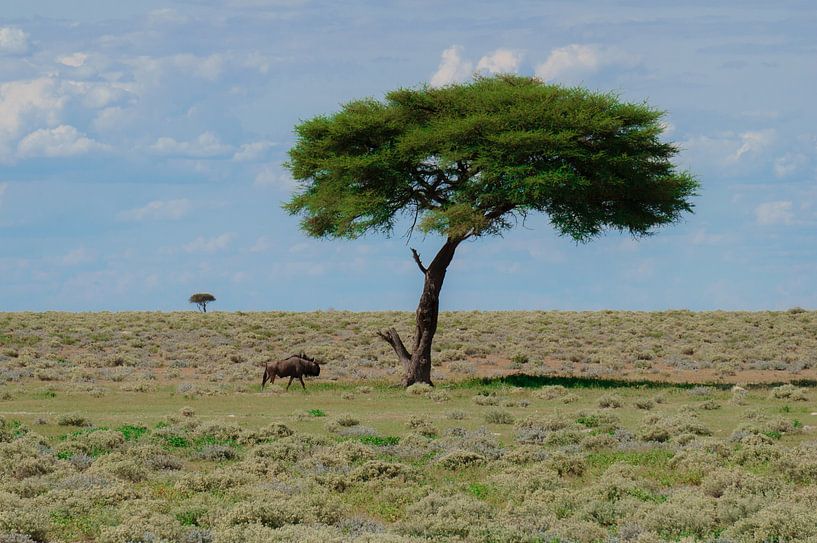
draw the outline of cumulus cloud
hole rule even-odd
[[[62,56],[57,58],[57,62],[66,66],[77,68],[82,66],[84,64],[88,57],[85,53],[78,52],[68,55]]]
[[[793,205],[791,201],[773,201],[763,203],[757,206],[755,212],[757,223],[763,225],[791,224],[794,220],[794,216],[792,210]]]
[[[28,35],[21,29],[14,27],[0,27],[0,54],[4,53],[17,54],[26,52],[28,48]]]
[[[463,46],[453,45],[441,53],[441,60],[437,70],[429,81],[432,86],[438,87],[467,80],[475,73],[491,74],[516,72],[522,56],[517,52],[508,49],[500,48],[491,53],[480,58],[475,65],[473,61],[463,58]]]
[[[173,200],[159,200],[150,202],[142,207],[121,212],[118,216],[120,220],[129,221],[162,220],[177,220],[186,216],[192,208],[190,201],[187,199],[177,199]]]
[[[67,99],[63,94],[58,91],[53,80],[49,78],[41,78],[36,80],[22,81],[14,81],[0,84],[0,161],[12,161],[18,138],[26,131],[37,125],[54,125],[58,123],[59,114],[64,106]]]
[[[54,128],[39,129],[27,135],[18,145],[18,155],[23,158],[44,157],[54,158],[61,157],[69,157],[86,154],[93,151],[100,151],[109,150],[108,146],[89,138],[70,125],[61,125]]]
[[[606,66],[634,67],[638,62],[637,57],[615,48],[605,47],[589,44],[572,44],[552,50],[546,60],[535,67],[535,76],[547,81],[556,80],[566,82],[574,82],[582,77],[590,75],[597,72]]]
[[[242,144],[233,156],[233,160],[241,162],[248,161],[255,161],[263,158],[269,149],[274,146],[273,142],[264,140]]]
[[[739,146],[733,154],[727,157],[727,162],[739,162],[746,154],[756,154],[771,144],[775,138],[775,131],[771,129],[756,131],[750,131],[739,134]]]
[[[574,44],[555,49],[551,52],[546,61],[536,67],[535,73],[539,77],[546,80],[554,79],[566,72],[592,72],[598,69],[600,62],[600,57],[596,48],[588,45]]]
[[[476,72],[493,73],[491,74],[502,73],[512,73],[517,71],[521,58],[520,54],[512,50],[500,48],[488,55],[482,57],[478,62],[476,68]]]
[[[228,246],[234,237],[230,234],[226,233],[215,237],[207,238],[200,236],[189,243],[183,246],[184,251],[191,253],[212,253],[225,250]]]
[[[473,74],[473,64],[462,58],[463,47],[458,45],[454,45],[443,51],[441,55],[441,61],[436,72],[433,75],[430,81],[430,85],[438,87],[465,80]]]
[[[190,141],[178,141],[170,137],[161,137],[149,148],[154,152],[161,155],[182,157],[199,158],[209,158],[228,155],[234,149],[229,145],[222,143],[214,133],[208,131],[201,134],[196,140]]]

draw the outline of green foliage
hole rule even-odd
[[[291,213],[303,215],[302,228],[314,237],[356,238],[369,231],[390,232],[401,213],[413,217],[421,230],[457,239],[501,233],[515,224],[514,219],[535,212],[545,212],[560,233],[584,242],[609,228],[645,236],[655,227],[676,221],[682,213],[690,211],[698,183],[688,172],[677,172],[671,160],[679,149],[661,140],[663,113],[646,105],[621,102],[615,95],[543,83],[535,78],[504,75],[478,78],[469,83],[438,88],[400,89],[388,93],[383,102],[367,98],[346,103],[340,112],[307,120],[296,126],[297,143],[290,151],[289,169],[302,188],[284,207]]]
[[[149,430],[146,427],[127,424],[120,427],[116,430],[122,433],[126,441],[133,441],[137,440]]]
[[[323,410],[319,409],[311,409],[306,412],[311,416],[316,417],[324,417],[327,415],[326,414]]]
[[[376,446],[390,446],[399,444],[400,438],[396,436],[368,436],[361,436],[359,439],[360,442],[364,444]]]

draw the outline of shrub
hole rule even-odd
[[[565,396],[569,393],[566,388],[560,385],[556,385],[552,386],[546,386],[534,392],[533,395],[538,398],[546,400],[551,400],[559,398]]]
[[[807,401],[806,389],[795,386],[791,384],[786,384],[771,389],[770,398],[777,399],[787,399],[795,401]]]
[[[618,408],[622,407],[623,403],[620,397],[614,394],[609,394],[601,397],[598,401],[598,406],[601,408]]]
[[[337,417],[336,422],[339,425],[343,427],[349,427],[358,425],[360,421],[356,418],[350,414],[342,414]]]
[[[290,436],[294,433],[288,426],[282,423],[271,423],[258,431],[255,437],[256,442],[265,441],[276,438],[282,438]]]
[[[84,416],[78,413],[66,413],[58,417],[57,424],[63,426],[69,426],[84,427],[91,426],[90,421]]]
[[[217,461],[232,460],[236,458],[237,454],[234,448],[224,445],[212,444],[214,445],[207,445],[202,448],[196,453],[196,457],[203,460],[212,461]]]
[[[407,427],[424,436],[429,437],[435,437],[438,435],[438,431],[431,422],[431,421],[423,417],[417,416],[412,416],[407,423]]]
[[[46,535],[50,525],[47,515],[45,511],[39,510],[31,504],[26,504],[21,501],[14,509],[0,507],[0,534],[15,534],[26,536],[35,541],[46,541]]]
[[[406,394],[410,396],[424,396],[433,390],[433,387],[425,383],[414,383],[406,388]]]
[[[486,457],[471,451],[455,450],[440,457],[437,461],[438,463],[447,469],[454,470],[464,467],[486,463]]]
[[[670,538],[693,535],[702,538],[711,533],[717,525],[717,502],[712,498],[700,495],[690,490],[680,490],[670,496],[668,500],[649,510],[643,518],[643,526],[658,533],[663,537]]]
[[[513,424],[514,418],[511,413],[501,410],[497,409],[493,409],[486,412],[484,416],[486,422],[494,424]]]
[[[493,516],[492,508],[473,497],[458,495],[446,496],[433,492],[426,497],[410,506],[407,510],[405,520],[401,523],[399,529],[409,535],[419,536],[429,540],[441,540],[459,537],[467,541],[478,541],[487,539],[479,536],[489,525]]]
[[[495,406],[499,404],[499,400],[496,396],[490,395],[485,395],[481,394],[473,397],[472,399],[477,405],[484,406]]]
[[[558,452],[553,454],[546,460],[545,465],[557,473],[562,477],[569,476],[580,476],[585,472],[587,465],[583,457],[573,454],[567,454],[562,452]]]
[[[376,460],[370,460],[353,470],[350,478],[354,481],[365,481],[385,479],[399,479],[406,480],[412,478],[413,474],[412,470],[408,466],[398,463],[393,463]]]
[[[747,543],[810,541],[817,536],[817,526],[813,506],[796,503],[774,503],[744,519],[740,520],[722,534],[727,538]]]
[[[159,541],[181,541],[183,530],[180,523],[175,517],[158,513],[137,510],[136,514],[129,514],[120,525],[112,527],[102,527],[99,539],[100,543],[153,543]]]

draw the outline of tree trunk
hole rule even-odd
[[[412,249],[415,261],[424,275],[424,286],[416,312],[416,327],[412,352],[408,352],[395,328],[393,328],[377,334],[392,346],[401,362],[405,372],[403,384],[409,386],[415,383],[426,383],[433,386],[431,378],[431,358],[433,338],[436,332],[439,312],[439,297],[447,269],[462,238],[448,238],[431,263],[427,268],[423,265],[417,252]]]

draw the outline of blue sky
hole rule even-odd
[[[301,119],[336,110],[344,101],[428,82],[439,85],[466,79],[474,72],[516,72],[560,83],[616,91],[627,100],[644,101],[667,111],[667,137],[684,148],[678,163],[696,173],[702,184],[695,214],[643,241],[612,233],[583,246],[556,236],[543,215],[503,237],[465,243],[452,265],[443,294],[443,309],[783,309],[794,306],[817,308],[817,113],[813,97],[817,82],[817,8],[813,1],[669,2],[640,1],[528,2],[326,2],[290,0],[213,0],[114,2],[107,0],[2,0],[0,18],[0,310],[186,310],[189,293],[208,290],[218,297],[214,310],[414,309],[422,281],[399,230],[393,238],[370,237],[350,242],[308,240],[279,206],[295,187],[281,165],[293,140],[292,127]],[[416,238],[411,241],[424,255],[433,252],[441,240]]]

